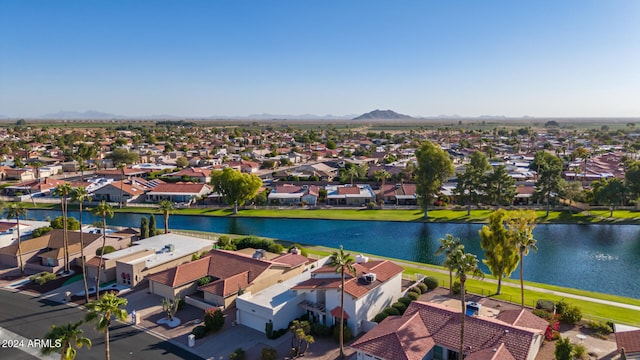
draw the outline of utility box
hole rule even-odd
[[[190,347],[194,347],[195,345],[195,335],[191,334],[189,334],[188,337],[188,346]]]

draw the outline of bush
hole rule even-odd
[[[423,293],[421,289],[417,286],[415,286],[411,288],[410,287],[409,292],[414,292],[418,294],[419,295],[421,295]]]
[[[420,295],[418,293],[411,291],[412,292],[408,292],[406,296],[412,300],[414,300],[412,301],[418,300]]]
[[[33,275],[29,278],[31,281],[35,282],[39,285],[42,285],[49,281],[53,280],[57,277],[54,273],[46,272],[40,272],[39,274]]]
[[[376,315],[373,320],[374,322],[378,323],[382,322],[385,318],[389,316],[387,313],[383,312],[381,312]]]
[[[461,291],[461,286],[460,281],[456,280],[455,282],[454,280],[453,286],[451,290],[454,295],[460,295]]]
[[[549,321],[554,319],[554,315],[551,313],[543,309],[534,309],[533,312],[533,314],[539,317]]]
[[[273,333],[273,323],[270,321],[269,321],[265,323],[265,332],[266,336],[268,339],[272,339]]]
[[[98,248],[96,251],[96,256],[100,256],[104,254],[108,254],[116,251],[116,250],[113,246],[109,245],[108,245],[103,248]]]
[[[207,275],[207,276],[202,277],[197,280],[198,286],[202,286],[207,284],[211,282],[212,278],[211,277]]]
[[[273,348],[267,347],[263,348],[262,347],[261,355],[261,359],[264,360],[276,360],[277,358],[277,350]]]
[[[280,329],[273,332],[272,339],[276,339],[288,333],[288,329],[286,328],[282,328],[284,329]]]
[[[295,243],[287,248],[287,250],[288,252],[292,250],[294,247],[298,249],[299,250],[299,254],[305,257],[308,257],[308,251],[304,248],[299,245],[300,244]]]
[[[432,277],[426,277],[423,279],[423,283],[427,286],[428,290],[432,290],[437,288],[438,286],[438,280]]]
[[[245,358],[245,351],[241,348],[237,348],[236,350],[229,355],[229,359],[232,360],[244,360]]]
[[[583,359],[587,358],[588,360],[588,356],[586,347],[582,344],[574,344],[573,346],[573,350],[572,354],[575,359]]]
[[[206,326],[202,325],[199,325],[193,328],[191,333],[195,336],[195,339],[200,339],[204,337],[207,333],[208,331]]]
[[[265,239],[254,236],[249,236],[243,238],[235,239],[233,242],[235,246],[238,250],[246,248],[263,249],[270,252],[279,254],[284,250],[283,246],[277,243],[270,239]]]
[[[568,338],[561,338],[556,341],[555,354],[555,358],[558,360],[572,360],[572,354],[573,346]]]
[[[582,314],[580,308],[576,306],[571,305],[567,305],[569,306],[564,310],[564,313],[560,315],[560,320],[563,322],[570,324],[575,324],[581,320],[582,318]]]
[[[413,300],[411,298],[407,297],[402,297],[398,299],[398,302],[402,303],[408,307]]]
[[[399,310],[393,307],[388,307],[384,309],[383,312],[386,313],[391,316],[393,315],[394,316],[401,315]]]
[[[556,313],[560,315],[564,314],[567,309],[568,309],[569,305],[564,299],[560,299],[555,305],[555,309]]]
[[[555,340],[553,341],[560,339],[561,335],[560,337],[560,332],[556,330],[553,330],[552,335],[552,340]]]
[[[596,333],[599,337],[603,338],[612,333],[613,329],[606,323],[594,321],[590,321],[587,323],[587,327]]]
[[[313,336],[320,337],[327,337],[331,335],[331,327],[325,326],[324,324],[317,322],[311,322],[310,325],[311,329],[311,333]]]
[[[210,308],[205,311],[205,316],[204,320],[207,330],[216,331],[220,330],[224,325],[224,316],[221,310],[216,308]]]
[[[32,237],[35,238],[42,236],[50,232],[51,232],[52,228],[50,227],[40,227],[42,228],[35,229],[32,233]]]
[[[406,310],[407,306],[404,304],[400,302],[397,302],[393,304],[392,307],[396,309],[401,313],[399,314],[404,314],[404,313]]]
[[[536,303],[536,309],[542,309],[547,311],[551,313],[555,313],[555,305],[553,301],[544,299],[538,299]]]
[[[421,294],[425,294],[429,289],[428,289],[427,285],[421,282],[417,284],[417,288],[419,288],[421,292]]]
[[[346,343],[351,340],[352,336],[351,332],[348,326],[345,325],[344,328],[343,335],[343,339],[344,343]],[[339,341],[339,336],[340,338],[339,331],[339,325],[335,326],[334,327],[333,332],[334,338],[338,343]]]

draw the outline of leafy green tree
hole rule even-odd
[[[337,273],[341,274],[341,285],[340,289],[341,293],[340,312],[339,335],[340,353],[340,357],[344,359],[344,313],[345,315],[344,306],[344,290],[346,273],[352,274],[352,276],[355,276],[356,271],[353,265],[355,260],[350,253],[345,253],[341,244],[339,251],[335,252],[331,255],[327,265],[335,269]]]
[[[243,205],[247,199],[248,200],[256,196],[260,187],[262,186],[262,180],[257,176],[253,174],[245,174],[228,167],[221,171],[219,170],[212,172],[211,176],[214,189],[223,196],[228,205],[233,205],[234,209],[234,214],[238,214],[238,206]]]
[[[70,273],[69,256],[68,231],[67,218],[68,198],[72,191],[71,185],[67,183],[65,184],[59,185],[53,190],[52,195],[60,197],[61,201],[62,219],[63,238],[64,258],[65,264],[64,269],[65,273]],[[53,228],[53,222],[52,225]]]
[[[613,213],[617,204],[623,205],[626,189],[625,184],[620,179],[614,178],[608,179],[600,179],[597,181],[592,183],[593,194],[596,202],[605,204],[610,206],[610,217],[613,217]]]
[[[21,216],[26,218],[27,214],[27,209],[23,203],[19,202],[13,202],[8,205],[5,210],[5,214],[8,219],[16,218],[17,232],[18,254],[21,274],[24,275],[24,264],[22,254],[21,245],[20,222],[20,218]]]
[[[141,216],[140,235],[140,239],[144,239],[149,237],[149,227],[147,218],[143,216],[142,218]]]
[[[164,222],[164,232],[166,235],[169,231],[169,216],[175,209],[174,203],[172,201],[165,199],[166,200],[161,200],[159,203],[159,211],[163,214]]]
[[[183,156],[176,158],[176,166],[180,168],[183,168],[188,166],[189,164],[189,162],[187,158]]]
[[[112,206],[105,202],[106,201],[101,201],[101,203],[91,210],[92,214],[98,216],[102,217],[102,235],[103,240],[101,249],[104,249],[106,244],[106,218],[108,217],[112,218],[114,214]],[[104,256],[99,256],[99,263],[96,284],[96,300],[99,299],[99,294],[100,280],[104,258]]]
[[[96,322],[96,329],[104,333],[105,339],[105,355],[106,360],[110,360],[110,347],[109,328],[113,317],[114,318],[123,321],[128,317],[127,311],[123,307],[127,306],[127,299],[121,298],[111,292],[107,292],[102,297],[97,300],[93,300],[85,305],[88,313],[84,319],[88,322]]]
[[[448,153],[443,150],[438,146],[429,141],[425,141],[416,151],[417,163],[416,178],[417,192],[422,210],[424,211],[424,218],[428,218],[428,206],[433,203],[435,198],[439,193],[443,182],[454,173],[453,164]]]
[[[573,207],[572,205],[574,200],[580,197],[584,194],[584,191],[582,185],[579,181],[567,181],[561,178],[559,185],[560,190],[559,194],[569,200],[569,208],[571,213],[573,213]]]
[[[151,237],[159,234],[156,226],[156,220],[155,215],[150,215],[149,226],[149,237]]]
[[[81,187],[76,187],[72,189],[71,198],[72,202],[77,202],[79,205],[79,213],[80,241],[81,259],[81,263],[83,275],[83,283],[85,291],[85,301],[88,302],[89,300],[89,294],[86,273],[85,259],[84,252],[84,234],[81,229],[82,227],[83,210],[83,206],[85,201],[91,201],[91,197],[85,188]]]
[[[308,351],[309,345],[314,343],[314,339],[311,334],[311,327],[309,322],[305,321],[293,320],[289,329],[292,334],[291,347],[291,356],[295,358],[303,356]]]
[[[461,244],[460,239],[456,237],[454,238],[452,234],[447,234],[445,238],[440,238],[439,240],[441,244],[435,253],[435,255],[440,255],[444,254],[445,256],[444,266],[448,268],[449,272],[449,290],[451,295],[453,288],[453,267],[447,261],[451,255],[451,253],[457,249]]]
[[[466,315],[466,307],[465,294],[466,296],[465,284],[467,279],[467,275],[470,274],[474,277],[481,278],[484,276],[478,267],[478,260],[475,254],[464,253],[464,245],[460,245],[457,249],[450,254],[449,263],[456,273],[456,276],[460,283],[461,309],[461,322],[460,345],[459,353],[461,358],[464,353],[464,335],[465,331],[464,322]]]
[[[474,203],[478,203],[484,188],[485,173],[491,170],[491,166],[486,155],[479,151],[475,151],[472,155],[464,173],[458,176],[458,182],[455,191],[456,196],[462,201],[467,204],[467,216],[470,216],[471,204]]]
[[[115,164],[131,164],[136,163],[139,159],[139,155],[126,149],[117,148],[112,151],[106,158],[111,160]]]
[[[640,161],[635,161],[630,164],[626,170],[625,175],[625,182],[627,187],[635,200],[640,196]]]
[[[494,168],[492,172],[485,174],[484,179],[485,186],[484,187],[484,198],[487,203],[497,206],[502,205],[510,205],[513,201],[516,195],[516,182],[508,173],[504,165],[499,165]]]
[[[52,325],[51,330],[46,334],[44,338],[50,341],[51,346],[46,346],[41,349],[41,353],[44,355],[49,355],[53,353],[61,353],[61,360],[71,360],[75,359],[77,352],[76,348],[80,348],[84,346],[91,348],[92,344],[91,340],[84,336],[84,331],[78,327],[84,322],[81,321],[76,323],[70,323],[60,326]]]
[[[519,258],[515,242],[504,225],[507,219],[506,210],[500,209],[489,215],[489,226],[485,225],[478,231],[481,239],[481,246],[485,252],[485,258],[482,262],[487,265],[492,274],[498,279],[498,285],[496,295],[500,295],[503,276],[508,278],[518,265]]]
[[[76,231],[80,229],[80,222],[76,219],[73,217],[68,217],[66,220],[66,226],[67,230],[69,230]],[[50,224],[51,228],[56,229],[64,229],[64,218],[61,216],[59,216],[51,220]]]
[[[530,210],[518,210],[509,214],[507,222],[507,226],[509,230],[509,236],[513,239],[519,255],[519,272],[521,291],[521,306],[524,307],[524,301],[523,264],[524,256],[527,256],[530,250],[538,251],[536,245],[537,241],[533,236],[533,230],[535,227],[536,216],[534,211]]]
[[[554,193],[560,193],[560,183],[563,164],[562,160],[556,156],[544,151],[538,151],[535,156],[530,168],[538,173],[538,178],[535,184],[536,186],[536,196],[540,199],[544,199],[547,206],[546,211],[546,216],[548,216],[550,211],[551,199]]]
[[[573,350],[573,346],[571,343],[569,338],[564,338],[562,337],[556,341],[555,350],[554,354],[556,360],[573,360],[572,352]]]

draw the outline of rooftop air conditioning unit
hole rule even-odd
[[[376,281],[376,274],[374,273],[366,273],[365,275],[364,273],[364,278],[368,280],[369,283],[371,283]]]
[[[368,257],[367,257],[362,254],[360,254],[355,257],[356,264],[357,263],[367,263],[368,261]]]

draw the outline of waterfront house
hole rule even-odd
[[[268,198],[269,204],[276,205],[301,204],[303,203],[314,206],[316,205],[319,194],[319,188],[315,185],[308,186],[308,185],[279,184],[269,193]]]
[[[366,184],[356,184],[352,185],[346,184],[348,185],[328,185],[324,188],[327,190],[327,204],[332,205],[362,206],[371,202],[375,201],[375,195],[370,185]]]
[[[172,184],[167,183],[163,184],[159,184],[145,194],[146,202],[158,202],[162,200],[167,200],[178,203],[190,204],[200,198],[205,197],[212,192],[212,186],[202,183],[195,184],[193,183],[178,183]]]

